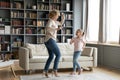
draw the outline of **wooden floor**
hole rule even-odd
[[[17,64],[17,61],[13,67],[17,76],[15,79],[12,73],[9,69],[0,70],[0,80],[19,80],[19,76],[24,75],[26,75],[22,69],[20,68],[18,63]],[[119,80],[120,80],[120,70],[117,70],[104,67],[98,67],[93,69],[95,70],[91,72],[92,71],[83,71],[82,75],[83,74],[90,73],[101,73],[99,75],[103,73],[105,73],[118,79]],[[70,70],[60,70],[60,73],[64,73],[68,74],[72,71]],[[39,71],[36,71],[32,72],[32,74],[41,74],[41,72]]]

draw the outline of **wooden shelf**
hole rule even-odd
[[[15,45],[17,45],[21,44],[21,46],[24,46],[25,43],[33,43],[37,44],[42,43],[44,42],[45,34],[44,35],[45,31],[46,24],[49,19],[48,16],[49,12],[53,9],[59,9],[60,11],[60,13],[68,14],[69,15],[74,16],[74,10],[72,9],[73,7],[74,0],[45,0],[45,2],[44,2],[41,0],[7,0],[7,2],[5,2],[10,4],[8,5],[1,5],[4,7],[0,7],[0,11],[3,13],[0,13],[0,18],[4,19],[7,18],[10,20],[8,21],[6,21],[2,20],[3,25],[4,23],[3,28],[8,25],[9,27],[10,25],[10,34],[0,34],[0,37],[3,37],[5,41],[5,39],[11,43],[9,43],[11,51],[10,51],[11,53],[14,52],[15,49],[20,48]],[[65,26],[64,30],[67,30],[69,34],[63,34],[61,29],[57,35],[59,42],[66,42],[62,40],[63,36],[65,36],[67,40],[67,38],[72,38],[73,34],[74,27],[73,25],[74,20],[73,16],[72,18],[66,18],[65,22],[68,22],[63,24],[65,24],[64,28]],[[70,7],[71,7],[70,11],[66,11],[66,3],[70,3]],[[36,9],[33,9],[34,4],[36,7]],[[14,44],[16,47],[13,47],[13,42]],[[68,23],[69,23],[69,25],[65,25]],[[1,2],[3,1],[4,3],[4,0],[2,0]],[[30,33],[32,34],[27,34]],[[1,51],[4,52],[6,51]]]

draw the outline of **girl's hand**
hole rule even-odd
[[[71,39],[70,42],[71,45],[73,43],[73,39]]]

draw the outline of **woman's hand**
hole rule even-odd
[[[61,30],[63,28],[62,25],[58,25],[58,26],[57,30]]]
[[[61,20],[64,20],[65,18],[65,17],[64,13],[61,13]]]

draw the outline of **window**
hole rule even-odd
[[[120,4],[120,0],[108,0],[107,11],[107,42],[113,42],[118,43],[119,41],[119,35],[120,21],[120,9],[119,11]]]
[[[98,41],[98,37],[99,25],[99,10],[100,4],[100,0],[89,0],[88,3],[88,24],[87,37],[87,41]]]

